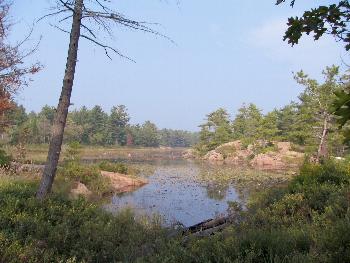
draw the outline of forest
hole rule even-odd
[[[59,263],[116,262],[178,262],[327,263],[350,262],[350,67],[348,62],[350,47],[350,2],[345,0],[317,3],[313,1],[289,0],[232,3],[225,0],[219,3],[209,2],[156,1],[58,0],[14,1],[0,0],[0,262],[55,262]],[[136,124],[124,104],[133,106],[140,115],[141,123]],[[162,24],[154,21],[155,15],[168,25],[181,43],[169,36]],[[162,128],[179,122],[185,127],[198,127],[196,131]],[[293,78],[294,95],[287,92],[290,83],[288,77]],[[126,51],[124,47],[137,53],[140,62]],[[76,107],[72,102],[75,95],[83,103]],[[61,80],[59,98],[56,93],[57,78]],[[291,101],[283,106],[276,100]],[[290,68],[298,68],[290,77]],[[192,123],[203,117],[202,123]]]
[[[169,147],[189,147],[197,143],[198,133],[179,130],[165,129],[158,129],[154,123],[147,121],[142,124],[138,124],[134,125],[130,124],[130,117],[124,104],[112,108],[109,114],[103,111],[100,106],[96,106],[90,109],[84,106],[80,109],[71,111],[68,115],[64,138],[64,143],[78,142],[84,145],[114,145],[125,146],[156,147],[162,146]],[[48,144],[50,141],[50,137],[55,111],[55,107],[44,106],[39,113],[32,112],[27,113],[23,106],[16,106],[4,114],[4,118],[10,127],[3,134],[3,140],[7,140],[11,144]]]

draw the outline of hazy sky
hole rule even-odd
[[[116,28],[114,41],[105,40],[111,45],[136,61],[136,64],[114,55],[112,62],[105,56],[103,50],[82,39],[80,46],[78,63],[72,98],[73,107],[101,105],[108,112],[113,105],[122,104],[126,105],[134,123],[150,120],[154,122],[161,128],[170,128],[196,130],[206,114],[220,107],[227,108],[232,115],[244,103],[254,102],[265,112],[284,105],[295,99],[302,89],[293,80],[292,73],[302,69],[319,80],[323,68],[328,65],[341,64],[343,60],[348,61],[348,55],[330,36],[315,43],[311,38],[305,37],[298,46],[291,47],[282,41],[286,21],[289,16],[299,14],[310,6],[303,2],[326,3],[332,1],[298,1],[294,10],[289,5],[275,6],[275,0],[248,1],[226,0],[213,1],[205,0],[169,0],[165,1],[153,0],[112,0],[116,9],[126,15],[139,20],[160,23],[156,29],[173,39],[176,44],[162,38],[139,32],[130,32],[123,28]],[[36,26],[32,37],[33,43],[43,36],[38,51],[29,61],[39,60],[45,67],[20,94],[17,101],[28,109],[38,111],[45,104],[56,106],[62,83],[68,44],[68,36],[49,25],[55,20],[45,20]],[[51,0],[16,0],[12,10],[13,19],[18,22],[14,29],[11,37],[14,41],[22,39],[35,19],[48,12]]]

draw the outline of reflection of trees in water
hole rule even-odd
[[[252,193],[257,192],[257,189],[253,187],[247,187],[249,186],[243,187],[236,184],[233,184],[234,189],[235,187],[236,192],[238,195],[239,200],[246,204],[248,200],[248,198]]]
[[[229,184],[218,184],[212,183],[207,185],[206,184],[207,196],[211,199],[212,199],[220,201],[224,199],[225,199],[229,189]]]
[[[217,168],[219,167],[204,165],[200,165],[199,168],[198,178],[203,182],[207,191],[207,194],[208,198],[220,201],[224,199],[228,193],[230,182],[230,180],[226,180],[226,178],[220,174],[222,170]]]

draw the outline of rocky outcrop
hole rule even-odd
[[[217,152],[214,150],[213,150],[209,152],[204,156],[204,158],[202,159],[210,161],[211,162],[224,161],[224,157],[221,153]]]
[[[278,152],[283,154],[289,151],[291,151],[291,143],[289,142],[276,142],[275,144],[277,147],[278,148]]]
[[[302,162],[304,157],[304,153],[297,152],[292,150],[292,146],[290,142],[270,142],[259,140],[252,144],[244,148],[240,140],[226,143],[207,153],[202,159],[212,162],[223,163],[230,165],[248,165],[258,169],[269,170],[280,170],[299,166]]]
[[[187,150],[182,153],[182,157],[185,159],[193,159],[197,158],[198,154],[197,153],[194,149],[189,149]]]
[[[288,165],[282,161],[281,157],[280,156],[273,153],[268,153],[270,154],[259,154],[253,158],[250,162],[250,165],[257,168],[261,169],[272,170],[280,170],[286,168]]]
[[[225,158],[224,162],[226,163],[224,164],[245,164],[251,157],[254,153],[251,149],[244,149],[236,152],[233,156],[228,156],[230,157]]]
[[[125,175],[118,173],[111,172],[101,171],[101,175],[104,177],[109,179],[111,187],[113,191],[113,192],[120,193],[130,192],[135,190],[140,187],[148,183],[149,182],[145,179],[131,178]]]
[[[71,197],[75,199],[79,197],[80,196],[86,197],[87,198],[91,196],[92,194],[92,193],[86,186],[86,185],[80,182],[76,182],[72,189],[71,189],[70,193]]]

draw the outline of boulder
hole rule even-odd
[[[242,149],[242,144],[240,140],[236,140],[236,141],[229,142],[221,145],[216,148],[215,150],[217,151],[223,148],[232,148],[232,149],[237,151]]]
[[[280,157],[276,156],[274,156],[270,153],[266,153],[268,154],[259,154],[253,158],[250,162],[250,165],[256,168],[260,169],[275,170],[284,169],[286,168],[286,164],[282,161]]]
[[[213,150],[209,152],[204,156],[204,159],[212,162],[220,161],[224,161],[224,158],[222,154],[217,152],[214,150]]]
[[[306,154],[298,152],[292,151],[287,151],[283,154],[287,157],[298,158],[303,158],[305,155]]]
[[[114,192],[119,193],[131,192],[139,188],[148,183],[149,182],[145,179],[137,178],[131,178],[123,174],[111,172],[101,171],[101,175],[104,177],[109,179],[111,187],[112,188]]]
[[[291,150],[291,143],[289,142],[277,142],[276,144],[279,152],[282,153],[282,154],[287,152]]]
[[[72,188],[70,193],[73,198],[78,198],[80,196],[86,197],[90,197],[92,193],[86,186],[86,185],[80,182],[76,182],[73,188]]]
[[[239,156],[235,156],[233,157],[229,157],[224,160],[224,163],[230,165],[240,165],[245,163],[246,161],[244,159],[237,157]]]

